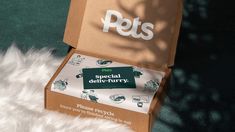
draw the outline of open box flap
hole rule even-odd
[[[177,41],[181,22],[182,12],[182,0],[104,0],[100,1],[94,0],[71,0],[71,2],[64,38],[64,42],[79,50],[100,55],[109,58],[121,60],[145,66],[150,65],[158,67],[172,66],[174,63]]]

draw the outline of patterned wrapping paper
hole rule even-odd
[[[147,114],[152,100],[159,87],[160,84],[165,74],[164,72],[151,70],[149,69],[141,68],[125,64],[111,61],[112,60],[106,60],[84,55],[74,53],[71,57],[67,63],[58,75],[53,82],[51,90],[60,93],[91,101],[97,103],[105,104],[111,106],[116,107]],[[128,88],[111,88],[107,87],[103,88],[98,88],[90,89],[84,88],[84,78],[83,72],[85,68],[87,70],[96,68],[101,69],[108,69],[117,68],[121,69],[127,67],[132,67],[132,70],[135,82],[134,82],[136,87]],[[111,73],[109,77],[114,77],[117,75],[116,79],[118,79],[118,74],[112,75]],[[119,76],[123,75],[121,72]]]

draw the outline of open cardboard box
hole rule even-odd
[[[177,42],[181,21],[182,13],[182,0],[104,0],[100,1],[94,0],[71,0],[71,3],[64,36],[64,42],[74,47],[67,56],[47,85],[45,89],[45,108],[73,115],[78,115],[82,117],[94,117],[108,119],[121,123],[127,124],[129,126],[135,131],[140,132],[147,132],[151,130],[156,113],[160,110],[160,107],[164,97],[174,61]],[[52,89],[54,83],[56,78],[61,75],[63,70],[71,59],[74,54],[78,54],[88,56],[110,60],[130,65],[141,68],[150,69],[155,71],[159,71],[164,73],[159,87],[152,98],[147,112],[145,113],[101,103],[97,103],[59,92]]]

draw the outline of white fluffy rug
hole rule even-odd
[[[36,50],[31,50],[24,54],[14,46],[11,46],[4,55],[0,53],[0,131],[3,132],[74,132],[72,131],[81,132],[129,132],[130,130],[124,126],[116,124],[112,122],[103,120],[89,119],[82,119],[78,117],[73,117],[58,113],[45,110],[44,107],[44,87],[59,65],[63,60],[52,56],[48,49]]]

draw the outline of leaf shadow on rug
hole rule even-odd
[[[98,119],[88,119],[76,117],[72,117],[67,115],[45,110],[44,107],[44,87],[60,64],[64,58],[57,58],[51,55],[51,50],[45,48],[40,50],[31,49],[27,53],[23,54],[17,47],[13,45],[4,53],[0,53],[0,132],[55,132],[74,132],[72,131],[81,132],[128,132],[132,131],[125,126],[109,121]]]

